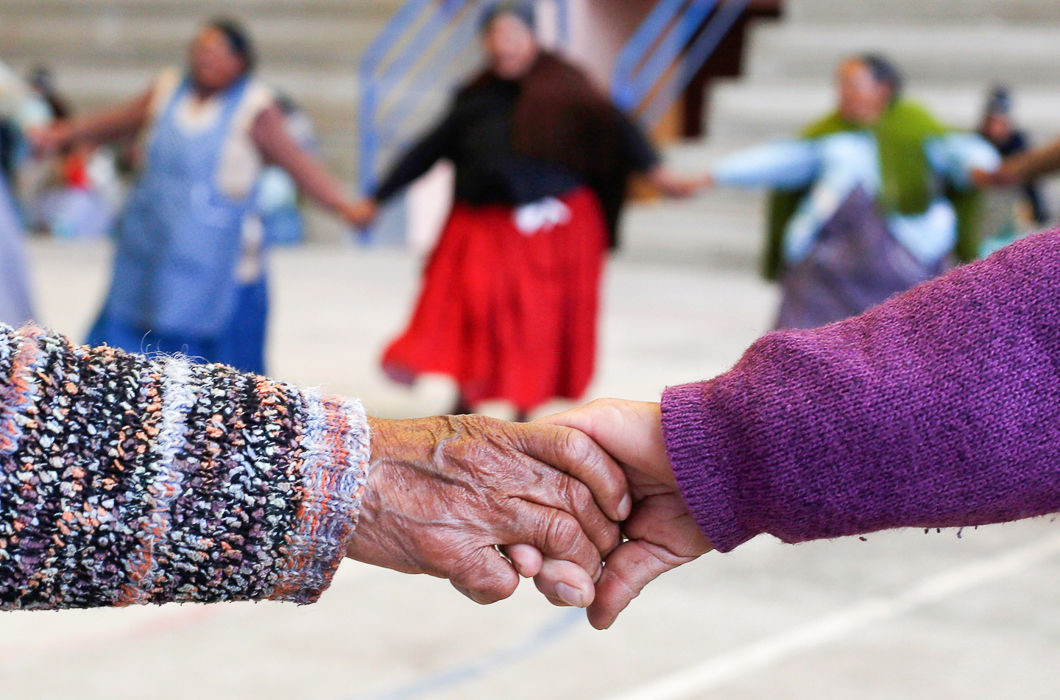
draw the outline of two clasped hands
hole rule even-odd
[[[554,604],[587,607],[590,624],[600,629],[607,628],[652,579],[711,550],[711,546],[687,510],[675,480],[664,444],[659,403],[601,400],[532,423],[514,424],[478,416],[454,416],[395,421],[370,419],[372,464],[359,522],[346,550],[349,558],[409,573],[425,573],[449,579],[464,595],[484,605],[508,597],[516,590],[520,576],[533,577],[539,590]]]

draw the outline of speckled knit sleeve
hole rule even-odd
[[[181,357],[146,358],[112,349],[73,346],[63,337],[32,326],[16,330],[0,325],[0,608],[47,609],[171,602],[270,599],[307,603],[315,601],[329,583],[356,522],[367,474],[368,434],[364,412],[357,403],[319,395],[219,365],[196,365]]]
[[[771,333],[755,343],[731,371],[709,382],[672,387],[663,396],[663,426],[672,465],[692,514],[717,549],[727,551],[763,532],[794,542],[907,526],[928,527],[968,526],[1014,520],[1060,511],[1060,229],[1023,240],[978,263],[961,267],[855,318],[814,330]]]

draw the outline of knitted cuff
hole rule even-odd
[[[735,467],[742,462],[737,450],[739,441],[731,438],[738,433],[738,426],[728,425],[723,411],[712,410],[712,403],[709,397],[711,382],[667,388],[661,402],[664,435],[669,458],[682,495],[697,524],[716,550],[726,553],[760,533],[739,516],[739,489],[732,476]]]
[[[364,410],[359,402],[320,396],[307,392],[305,396],[307,417],[301,478],[302,494],[296,520],[296,529],[289,539],[286,564],[269,599],[307,604],[315,602],[327,587],[344,555],[347,542],[356,527],[368,476],[370,451],[369,430]]]

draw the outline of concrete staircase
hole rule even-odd
[[[1060,3],[1038,0],[788,0],[785,19],[777,23],[760,23],[751,36],[748,71],[743,79],[723,86],[715,93],[711,126],[713,141],[738,143],[787,134],[833,105],[832,72],[842,56],[875,50],[890,56],[907,75],[907,94],[927,104],[943,119],[956,126],[973,127],[978,120],[987,89],[992,83],[1003,82],[1013,87],[1017,119],[1039,138],[1060,133],[1060,42],[1056,41],[1060,27]]]

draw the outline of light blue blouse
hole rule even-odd
[[[724,158],[714,169],[713,176],[718,184],[749,188],[810,189],[799,205],[785,232],[784,249],[787,262],[797,262],[808,254],[818,233],[852,191],[860,185],[871,197],[880,193],[881,181],[878,148],[874,135],[867,132],[846,132],[815,139],[777,141],[746,149]],[[916,215],[890,215],[887,220],[893,235],[910,253],[926,266],[936,263],[953,249],[957,236],[956,215],[949,201],[939,195],[924,213]],[[993,172],[1000,164],[1000,155],[987,141],[975,134],[954,132],[925,142],[925,152],[930,166],[940,180],[962,189],[970,187],[969,173],[975,169]]]

